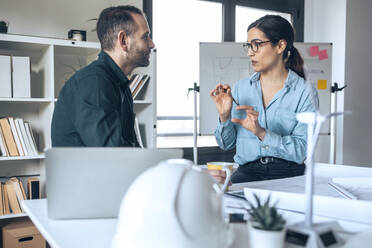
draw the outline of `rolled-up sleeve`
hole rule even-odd
[[[229,150],[235,147],[236,141],[236,131],[235,126],[231,121],[230,119],[222,123],[220,122],[217,127],[215,131],[215,135],[216,141],[220,148],[224,150]]]

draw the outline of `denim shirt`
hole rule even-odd
[[[303,163],[306,157],[307,135],[307,125],[297,121],[296,114],[302,112],[315,112],[315,106],[312,99],[312,85],[290,69],[283,88],[276,93],[266,108],[263,103],[262,92],[260,81],[260,73],[255,73],[249,78],[243,79],[237,82],[232,91],[232,95],[240,105],[245,105],[254,107],[259,114],[258,120],[261,127],[266,129],[266,133],[262,141],[250,131],[244,128],[239,124],[231,123],[231,119],[218,124],[215,134],[216,140],[221,149],[226,150],[233,149],[236,145],[236,153],[234,157],[235,162],[241,165],[248,163],[267,156],[279,158],[295,162],[299,164]],[[246,115],[244,110],[236,110],[236,106],[234,102],[231,114],[231,118],[245,119]]]

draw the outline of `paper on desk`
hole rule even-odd
[[[223,205],[226,213],[241,213],[246,214],[248,209],[250,208],[246,200],[241,199],[234,197],[226,195],[224,195],[223,200]]]
[[[298,176],[296,177],[286,178],[280,179],[261,181],[251,182],[237,185],[233,185],[235,190],[241,189],[245,187],[251,188],[264,189],[268,190],[285,192],[294,193],[301,193],[301,194],[305,193],[305,176]],[[314,189],[315,195],[329,196],[334,197],[341,198],[343,197],[328,185],[330,178],[326,177],[314,177]]]
[[[365,200],[372,201],[372,177],[340,177],[338,178],[334,178],[333,177],[332,182],[337,184],[341,186],[361,200]]]

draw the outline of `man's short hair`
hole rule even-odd
[[[101,44],[101,49],[109,51],[113,49],[117,38],[117,34],[122,30],[129,36],[136,32],[138,28],[133,19],[132,14],[138,14],[143,15],[143,12],[139,9],[133,6],[127,5],[121,5],[123,6],[110,7],[105,9],[101,12],[98,20],[96,29],[99,40]]]

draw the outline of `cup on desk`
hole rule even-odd
[[[232,162],[208,162],[207,165],[208,170],[221,170],[226,172],[226,178],[224,183],[221,189],[222,192],[228,191],[228,186],[233,170],[234,163]]]

